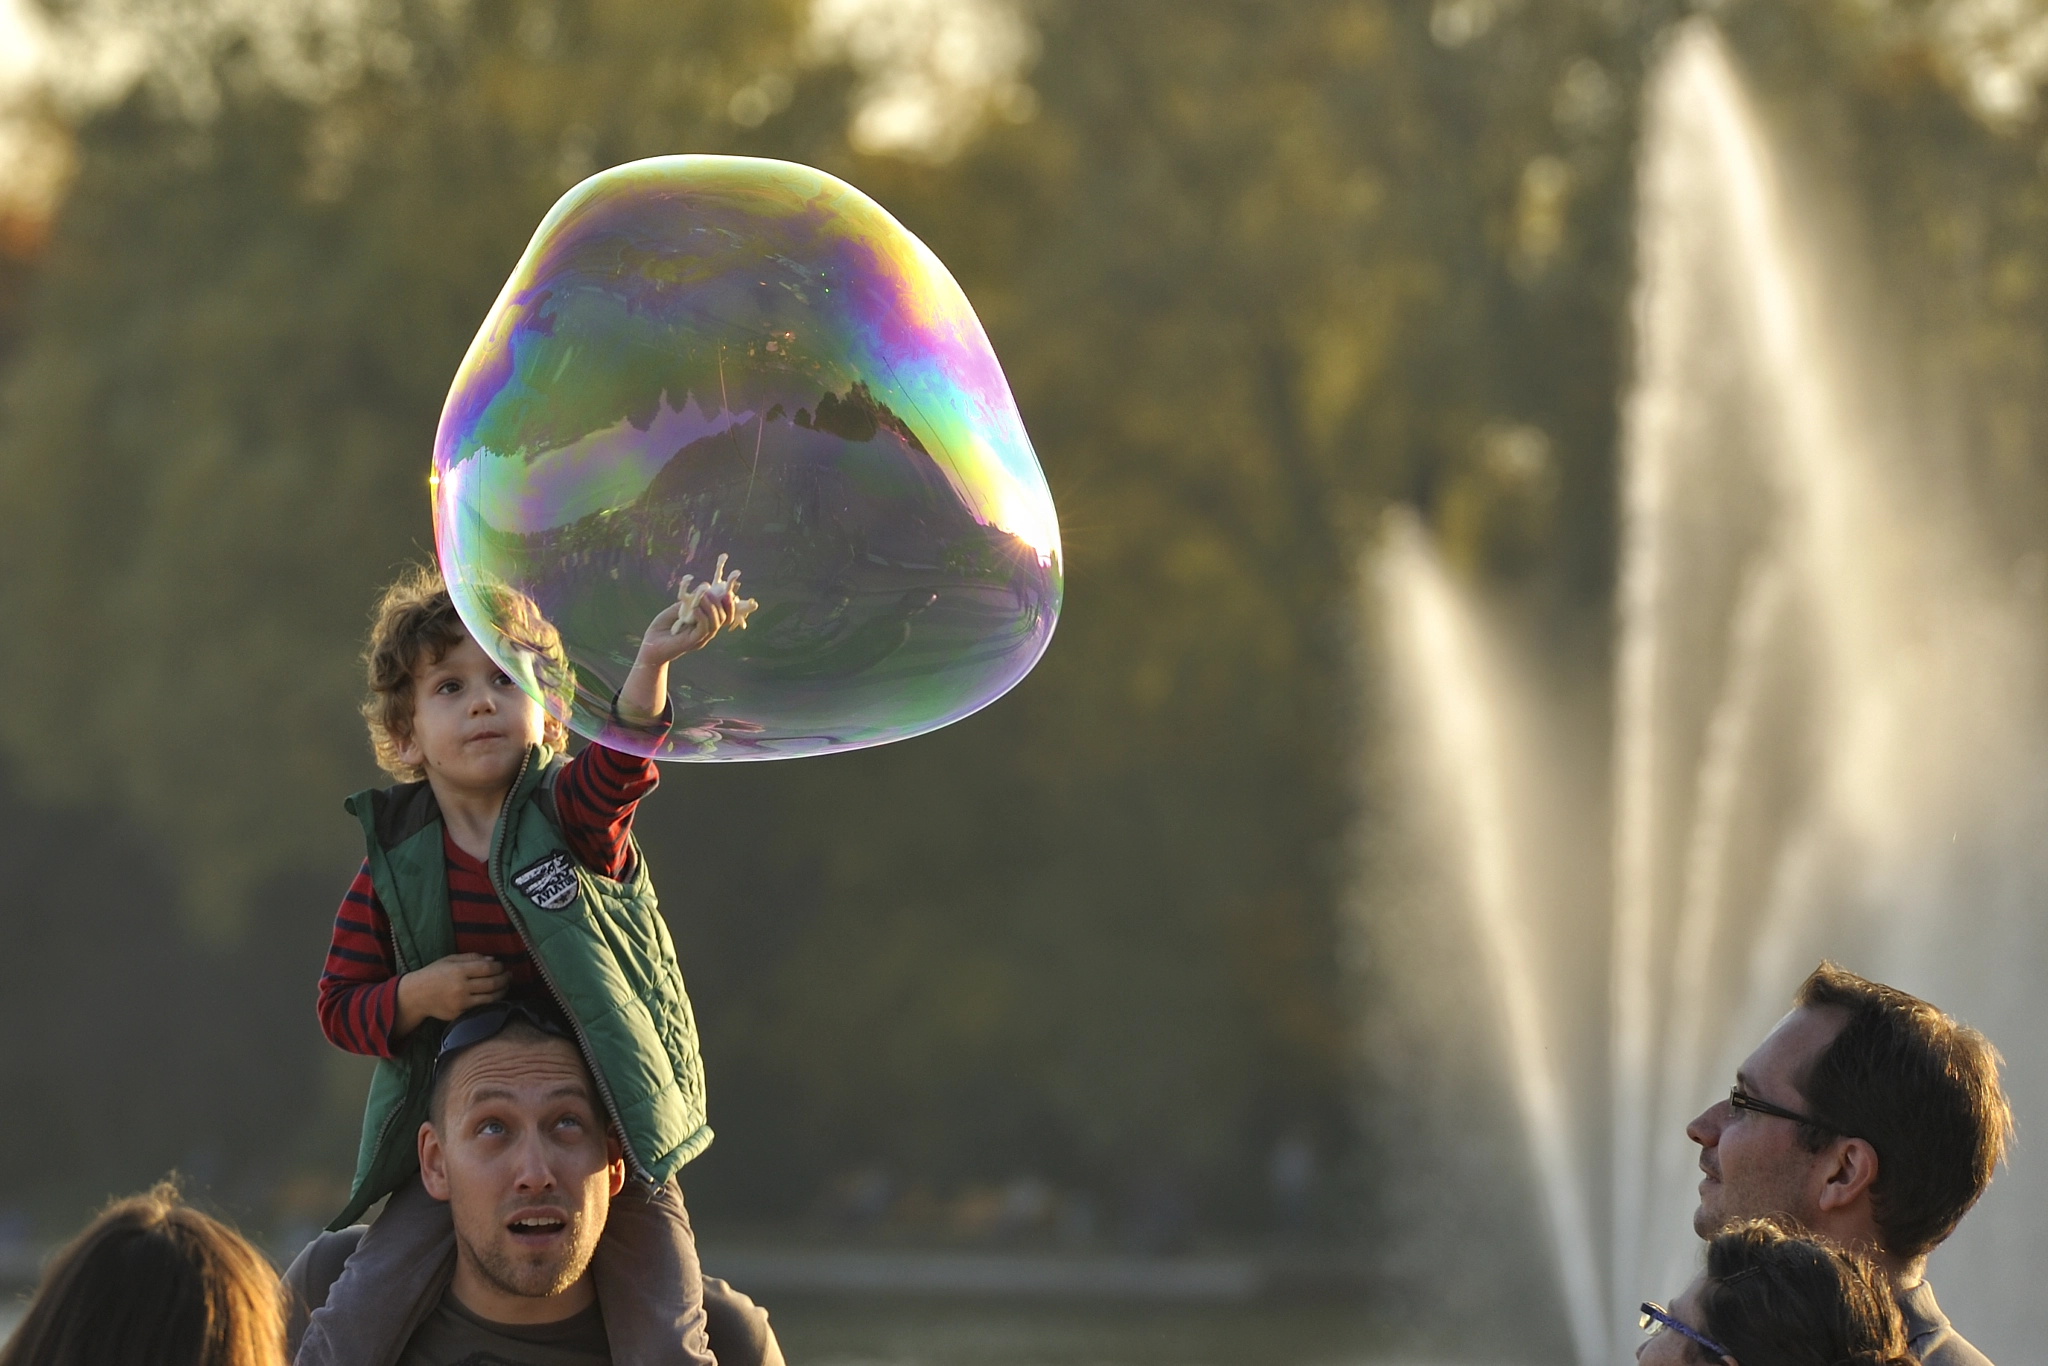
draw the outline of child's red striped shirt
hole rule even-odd
[[[366,859],[341,902],[319,987],[318,1012],[325,1036],[346,1051],[381,1057],[394,1057],[398,978],[388,918],[378,901]],[[606,877],[623,878],[632,872],[629,836],[635,806],[659,782],[655,762],[592,743],[564,766],[555,784],[556,815],[572,852],[585,867]],[[456,953],[483,953],[508,965],[514,995],[538,981],[537,971],[490,884],[484,864],[457,847],[444,830],[443,842]]]

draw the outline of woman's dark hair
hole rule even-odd
[[[1699,1302],[1703,1333],[1728,1351],[1741,1366],[1919,1366],[1910,1351],[1901,1316],[1884,1274],[1867,1258],[1762,1218],[1733,1225],[1710,1241]]]
[[[185,1204],[168,1182],[112,1205],[52,1259],[31,1307],[0,1354],[2,1366],[285,1366],[279,1277],[263,1257],[232,1229]]]

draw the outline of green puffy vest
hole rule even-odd
[[[563,760],[536,745],[520,770],[494,828],[487,868],[492,885],[553,995],[568,1016],[607,1110],[622,1136],[629,1171],[658,1186],[709,1144],[702,1067],[694,1022],[673,945],[635,842],[632,876],[623,882],[596,875],[576,861],[553,816],[553,778]],[[363,824],[371,879],[389,922],[398,972],[411,971],[455,952],[440,814],[429,785],[419,782],[356,793],[345,806]],[[371,1082],[351,1198],[330,1229],[343,1229],[417,1172],[417,1133],[426,1116],[432,1066],[444,1025],[429,1019],[404,1040],[395,1059],[379,1059]]]

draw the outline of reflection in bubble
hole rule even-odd
[[[432,473],[437,552],[460,611],[486,650],[502,632],[492,617],[495,586],[525,593],[560,631],[576,676],[571,725],[586,736],[601,732],[650,619],[726,554],[758,605],[750,619],[670,667],[674,728],[646,748],[658,758],[723,760],[784,757],[871,745],[928,731],[980,708],[1015,684],[1047,648],[1062,599],[1063,569],[1055,509],[997,360],[964,295],[935,256],[868,198],[825,173],[783,162],[707,156],[658,158],[611,169],[576,186],[547,216],[471,347],[444,406]]]

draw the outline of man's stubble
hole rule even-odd
[[[581,1278],[589,1265],[602,1232],[602,1223],[593,1229],[582,1215],[574,1215],[559,1258],[523,1258],[517,1250],[489,1241],[480,1246],[458,1233],[461,1250],[481,1276],[501,1293],[530,1298],[544,1298],[564,1292]]]

